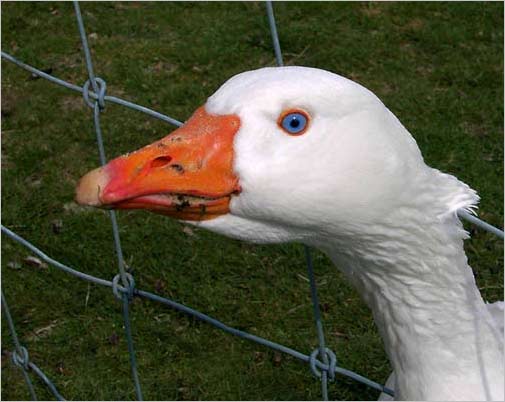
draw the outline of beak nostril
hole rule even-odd
[[[170,156],[162,156],[155,158],[151,163],[151,168],[155,168],[162,167],[168,164],[169,164],[172,159]]]

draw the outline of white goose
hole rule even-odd
[[[456,214],[457,209],[471,209],[478,201],[477,193],[454,177],[427,166],[414,139],[398,120],[373,93],[354,82],[326,71],[302,67],[280,67],[246,72],[229,79],[182,127],[163,139],[129,155],[122,156],[82,177],[75,198],[82,204],[111,208],[139,208],[165,214],[231,237],[259,243],[302,242],[323,250],[356,288],[371,309],[394,370],[396,400],[504,400],[503,302],[488,309],[477,288],[463,248],[463,241],[467,236]],[[491,309],[502,312],[494,317]]]

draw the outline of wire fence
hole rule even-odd
[[[114,295],[122,304],[122,312],[130,362],[132,379],[137,399],[144,400],[136,360],[130,321],[130,304],[134,297],[141,297],[155,301],[205,322],[228,333],[290,355],[308,364],[314,376],[321,380],[321,392],[323,400],[328,400],[328,381],[335,381],[336,374],[344,375],[377,390],[393,396],[394,391],[352,371],[339,366],[334,352],[326,347],[315,278],[310,250],[305,246],[305,254],[319,346],[308,355],[283,345],[229,326],[212,317],[169,299],[137,288],[132,273],[128,271],[124,260],[115,212],[109,211],[118,266],[118,273],[111,281],[93,276],[67,266],[53,259],[28,241],[6,227],[1,226],[2,233],[25,247],[52,266],[78,278],[98,285],[110,287]],[[2,51],[2,58],[38,76],[64,87],[82,94],[84,101],[92,110],[100,161],[103,166],[106,162],[106,156],[102,138],[100,116],[107,102],[115,103],[141,112],[179,127],[183,124],[178,120],[137,104],[106,94],[106,82],[95,74],[79,3],[74,1],[74,8],[88,74],[88,79],[82,87],[78,86],[55,77],[22,62]],[[30,360],[28,351],[20,341],[4,293],[2,289],[1,300],[14,346],[11,356],[12,363],[21,370],[33,401],[38,399],[30,374],[38,377],[47,387],[57,400],[65,400],[54,384],[35,363]],[[266,1],[266,8],[276,60],[279,66],[284,65],[271,1]],[[504,239],[504,232],[463,211],[458,211],[460,217]]]

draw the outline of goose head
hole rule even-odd
[[[466,260],[462,244],[465,233],[456,215],[457,209],[473,207],[478,199],[474,191],[454,177],[427,166],[415,141],[406,129],[373,93],[353,81],[323,70],[301,67],[278,67],[246,72],[232,77],[207,100],[182,127],[158,141],[130,154],[121,156],[85,175],[77,187],[76,202],[103,208],[142,209],[167,215],[231,237],[259,243],[300,242],[315,246],[326,252],[356,287],[372,311],[395,371],[397,398],[407,400],[480,400],[490,394],[486,382],[491,380],[493,393],[503,398],[503,362],[498,351],[502,348]],[[479,336],[486,350],[474,347],[475,322],[480,322]],[[487,367],[490,380],[482,380],[482,367]]]
[[[77,187],[76,202],[105,208],[128,209],[144,209],[174,217],[231,237],[261,243],[295,241],[317,244],[318,239],[337,234],[343,237],[365,231],[390,212],[423,200],[416,192],[421,180],[434,172],[425,164],[416,142],[399,121],[370,90],[344,77],[319,69],[303,67],[274,67],[245,72],[232,77],[207,100],[183,126],[164,138],[133,153],[118,157],[102,168],[96,169],[84,176]],[[466,201],[461,197],[456,203],[452,202],[448,208],[454,210]]]

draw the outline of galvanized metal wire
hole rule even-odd
[[[316,358],[280,344],[229,326],[216,319],[191,308],[164,297],[155,294],[150,292],[134,288],[133,292],[133,296],[146,298],[166,305],[176,310],[196,318],[228,333],[290,355],[306,363],[313,367],[315,372],[331,372],[333,376],[336,373],[346,376],[369,386],[379,391],[392,394],[392,391],[375,382],[352,371],[336,366],[329,365],[322,362]],[[99,285],[113,287],[113,282],[87,274],[81,272],[74,268],[69,267],[53,259],[25,239],[1,224],[1,232],[13,240],[26,247],[35,255],[52,266],[76,277],[93,283]],[[117,288],[120,293],[129,293],[131,289],[118,285]]]
[[[312,352],[310,356],[310,367],[315,377],[321,378],[321,391],[323,400],[328,401],[328,376],[334,381],[334,372],[336,365],[336,357],[335,353],[326,347],[325,342],[324,332],[317,293],[317,289],[310,250],[308,246],[304,246],[308,274],[310,286],[311,297],[319,347]],[[280,67],[284,65],[280,43],[277,30],[273,8],[271,0],[266,2],[267,13],[277,65]],[[317,355],[321,357],[323,363],[330,369],[321,371],[316,368],[315,361]]]
[[[161,303],[216,327],[228,333],[290,355],[308,364],[315,377],[320,378],[323,399],[328,400],[328,380],[335,380],[335,374],[344,375],[379,391],[392,395],[394,391],[354,372],[338,366],[336,355],[332,350],[326,347],[312,260],[309,248],[305,248],[306,259],[319,346],[308,355],[283,345],[226,325],[218,320],[167,298],[136,288],[133,275],[128,271],[124,260],[115,212],[110,210],[110,216],[114,241],[118,263],[118,273],[111,281],[93,276],[67,266],[47,255],[28,241],[6,227],[1,226],[2,233],[27,248],[33,253],[52,266],[77,278],[102,286],[110,287],[117,298],[121,300],[131,369],[136,396],[139,401],[143,398],[135,356],[135,351],[129,315],[129,304],[134,297],[142,297]],[[88,74],[88,79],[82,87],[65,81],[37,69],[2,51],[2,58],[38,76],[64,87],[82,94],[85,102],[93,111],[93,117],[100,161],[102,165],[106,163],[106,157],[100,123],[100,115],[109,101],[141,112],[153,117],[177,126],[183,125],[180,121],[140,105],[106,94],[106,82],[95,75],[82,17],[78,2],[74,0],[74,8]],[[64,400],[54,384],[43,372],[40,368],[30,361],[27,349],[20,343],[5,296],[2,291],[1,298],[14,346],[12,354],[14,364],[22,370],[28,389],[33,400],[37,398],[29,373],[33,373],[40,378],[57,400]],[[266,1],[267,12],[277,64],[284,65],[271,1]],[[502,238],[504,232],[463,211],[457,211],[460,217]]]
[[[101,165],[107,164],[103,142],[102,132],[100,122],[100,113],[105,107],[105,102],[104,98],[106,89],[106,82],[95,76],[90,51],[88,44],[83,21],[79,5],[77,1],[73,1],[79,32],[85,57],[86,65],[89,78],[83,89],[83,94],[89,106],[93,108],[93,117]],[[129,314],[129,304],[132,299],[134,281],[132,276],[127,277],[118,226],[115,211],[111,210],[109,213],[111,222],[115,248],[118,262],[119,273],[123,286],[128,289],[128,293],[122,293],[122,311],[131,369],[135,390],[136,396],[138,400],[143,400],[142,393],[136,360]],[[94,103],[89,102],[88,90],[90,85],[98,96]]]
[[[31,396],[32,400],[38,400],[31,380],[29,376],[28,371],[29,358],[27,349],[20,344],[11,314],[7,303],[5,299],[3,291],[1,291],[1,301],[8,324],[11,335],[15,348],[15,349],[12,353],[12,360],[14,364],[22,369],[24,378]]]

